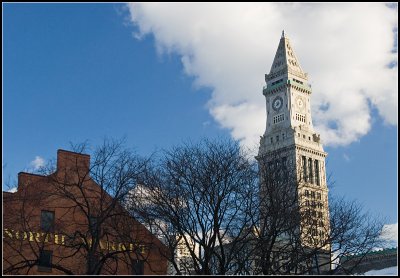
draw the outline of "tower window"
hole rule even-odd
[[[314,183],[313,176],[313,165],[312,160],[310,157],[308,161],[309,175],[309,179],[311,183]]]
[[[317,236],[318,234],[317,233],[317,229],[312,229],[312,236]]]
[[[293,82],[294,81],[300,84],[303,84],[303,82],[293,78]]]
[[[279,139],[279,135],[276,136],[276,140],[278,143]]]
[[[272,86],[282,82],[284,80],[282,79],[272,82],[271,86],[272,84]]]
[[[274,124],[284,121],[284,114],[280,114],[273,117],[273,122]]]
[[[314,161],[315,169],[315,174],[316,184],[319,185],[320,185],[319,169],[319,161],[317,160]]]
[[[306,123],[306,120],[305,115],[304,115],[297,113],[296,114],[296,120],[301,122]]]
[[[303,172],[303,179],[306,183],[307,181],[307,160],[305,156],[302,156]]]

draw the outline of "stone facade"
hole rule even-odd
[[[326,179],[325,159],[327,155],[323,148],[320,136],[314,129],[311,114],[311,99],[312,89],[308,82],[308,74],[304,73],[295,54],[288,37],[283,33],[269,74],[265,75],[266,86],[262,89],[266,100],[266,106],[267,116],[265,132],[261,138],[259,151],[257,159],[261,164],[272,161],[278,157],[283,158],[295,166],[290,169],[292,175],[296,177],[297,199],[298,206],[302,219],[300,227],[303,246],[313,248],[321,248],[329,252],[330,246],[325,243],[329,230],[328,191]]]

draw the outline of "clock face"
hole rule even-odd
[[[301,99],[300,97],[296,99],[296,103],[297,107],[301,109],[302,107],[303,109],[304,104],[303,99],[302,101],[302,97]]]
[[[300,107],[300,109],[303,105],[303,101],[300,99],[298,99],[297,102],[298,107]]]
[[[276,97],[273,101],[272,106],[275,111],[277,111],[282,107],[283,103],[283,99],[280,97]]]

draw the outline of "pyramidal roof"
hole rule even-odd
[[[295,75],[301,78],[307,79],[307,74],[303,71],[291,45],[290,41],[284,31],[282,31],[282,35],[273,62],[270,72],[268,75],[272,77],[273,76],[291,73],[293,75]]]

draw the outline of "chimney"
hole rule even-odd
[[[78,177],[89,176],[88,174],[90,165],[90,156],[86,154],[77,153],[69,151],[59,149],[57,152],[57,173],[66,175],[70,176],[74,176],[78,175]]]

